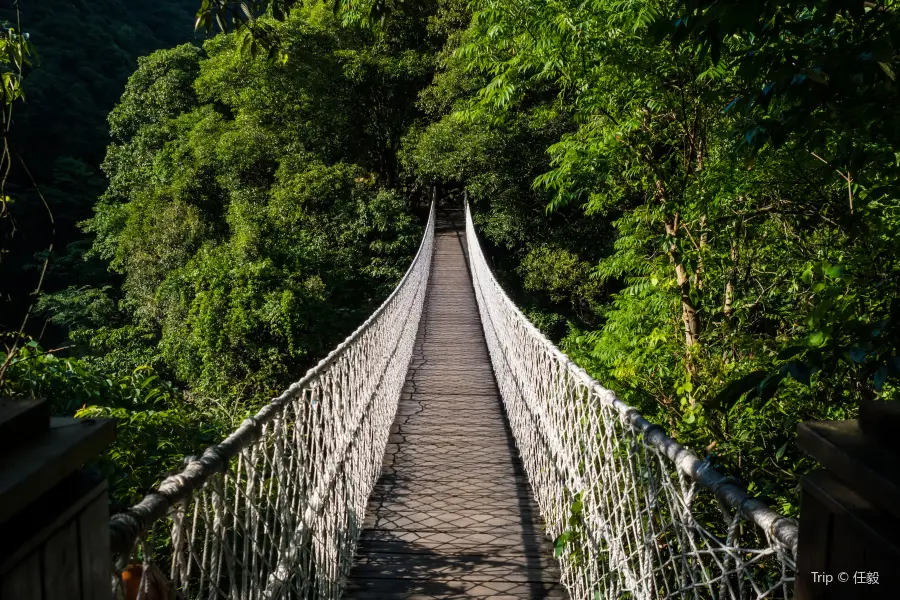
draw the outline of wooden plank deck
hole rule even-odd
[[[507,599],[567,598],[558,571],[512,437],[492,371],[464,253],[463,214],[441,211],[438,215],[431,278],[414,354],[384,459],[382,474],[370,500],[364,531],[345,597],[355,599],[414,600],[462,598]]]

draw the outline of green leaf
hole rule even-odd
[[[760,383],[766,379],[766,371],[758,370],[728,384],[713,399],[712,404],[721,409],[729,407],[737,402],[743,395],[756,390]]]
[[[571,532],[567,530],[558,536],[554,541],[554,555],[557,559],[563,554],[565,547],[568,543],[571,536]]]
[[[760,398],[764,403],[770,400],[774,397],[778,390],[781,382],[785,376],[784,372],[768,375],[758,386],[758,393]]]
[[[790,442],[785,442],[785,444],[780,447],[776,452],[775,456],[776,460],[780,460],[784,454],[786,450],[789,443]]]
[[[824,274],[832,279],[837,279],[841,277],[844,271],[844,267],[840,265],[835,265],[824,269]]]
[[[811,371],[810,367],[804,363],[795,361],[786,365],[787,369],[786,370],[795,380],[807,386],[810,386]]]
[[[579,493],[579,497],[573,503],[571,507],[571,516],[574,517],[579,516],[583,509],[583,502]]]
[[[826,332],[820,331],[815,331],[809,335],[808,340],[809,345],[815,347],[820,347],[824,345],[827,340]]]
[[[805,352],[807,348],[803,346],[790,346],[783,349],[778,353],[777,358],[779,360],[789,360]]]

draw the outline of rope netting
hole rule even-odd
[[[137,505],[111,519],[112,547],[116,561],[114,582],[118,598],[157,600],[174,598],[264,600],[279,598],[339,598],[363,523],[368,498],[381,470],[382,458],[410,360],[423,306],[433,251],[435,208],[433,204],[426,231],[415,259],[393,293],[370,318],[315,367],[217,446],[210,447],[198,458],[189,460],[182,472],[166,479]]]
[[[748,495],[739,481],[723,476],[615,396],[567,358],[526,319],[496,281],[479,246],[470,211],[466,206],[466,229],[469,259],[476,295],[493,367],[520,454],[550,537],[556,539],[564,583],[573,599],[626,598],[648,599],[669,598],[733,599],[790,597],[794,572],[797,536],[797,525]]]

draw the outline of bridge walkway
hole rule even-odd
[[[475,598],[496,600],[568,597],[559,582],[559,574],[509,428],[493,373],[464,252],[465,238],[462,212],[439,211],[432,268],[423,315],[409,372],[384,458],[382,474],[371,497],[358,552],[345,597],[371,600]]]

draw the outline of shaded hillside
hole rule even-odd
[[[110,139],[107,115],[123,92],[126,80],[137,67],[137,57],[193,39],[193,16],[197,4],[192,0],[139,0],[131,3],[123,0],[77,0],[65,2],[50,0],[25,0],[20,3],[22,30],[28,33],[38,55],[25,77],[25,102],[15,106],[10,138],[13,151],[21,156],[50,206],[56,223],[55,247],[58,258],[66,252],[65,246],[83,237],[74,224],[90,215],[92,206],[105,187],[99,167]],[[29,176],[16,159],[7,190],[19,200],[11,212],[16,224],[14,243],[5,244],[11,251],[0,266],[4,304],[0,304],[0,326],[13,327],[20,320],[38,276],[34,254],[46,250],[54,236],[41,199],[26,191],[31,188]],[[72,261],[54,261],[47,284],[53,290],[88,276],[88,272],[74,270]],[[0,21],[16,22],[15,10],[7,6],[0,7]]]

